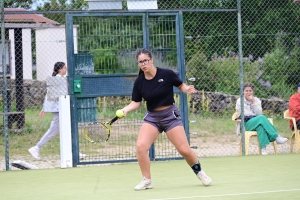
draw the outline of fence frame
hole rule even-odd
[[[102,13],[96,14],[92,13],[88,14],[68,14],[66,17],[67,24],[66,28],[67,36],[67,55],[69,68],[69,85],[71,98],[71,122],[73,131],[72,136],[73,162],[74,166],[78,164],[91,164],[86,162],[80,162],[78,155],[79,146],[78,137],[78,123],[76,119],[76,104],[78,95],[74,91],[74,80],[80,78],[83,85],[84,83],[84,79],[88,80],[88,78],[106,78],[110,77],[115,78],[125,77],[128,76],[133,76],[130,74],[126,74],[118,75],[120,74],[106,75],[89,75],[75,76],[74,66],[77,64],[74,61],[74,55],[73,51],[74,47],[73,36],[73,17],[79,16],[81,17],[102,16],[106,17],[123,16],[141,16],[143,20],[143,40],[144,48],[150,48],[149,37],[149,31],[147,27],[147,22],[148,16],[174,16],[176,19],[176,29],[177,51],[178,59],[177,57],[178,69],[179,77],[185,82],[184,52],[183,41],[183,33],[182,28],[183,26],[182,19],[183,21],[182,12],[174,11],[170,12],[170,11],[161,13],[156,11],[151,13],[145,12],[138,12],[130,13],[126,12],[122,13]],[[183,123],[188,137],[189,139],[188,119],[187,96],[175,89],[175,93],[180,94],[180,106],[181,114],[184,120]],[[95,96],[116,95],[122,94],[125,95],[124,91],[120,91],[116,90],[109,94],[105,93],[93,94]],[[133,160],[123,159],[125,160],[120,160],[98,161],[92,163],[92,164],[101,163],[121,162],[136,161],[135,159]],[[155,157],[155,147],[153,143],[149,151],[150,160],[158,160]],[[89,97],[94,96],[92,94],[86,95],[82,93],[78,96],[83,97]],[[128,90],[126,95],[131,95]],[[129,88],[130,92],[132,90]]]
[[[180,55],[178,59],[180,64],[180,66],[184,66],[184,48],[183,39],[184,35],[183,24],[183,13],[186,12],[237,12],[238,24],[238,34],[240,61],[240,83],[242,88],[243,79],[242,42],[242,35],[241,12],[241,1],[237,0],[237,9],[191,9],[169,10],[146,10],[142,12],[140,11],[116,11],[117,13],[112,14],[110,10],[96,11],[97,10],[83,11],[66,11],[66,24],[67,40],[67,57],[69,66],[74,66],[73,53],[72,48],[74,44],[71,41],[73,29],[73,25],[70,21],[72,17],[81,15],[79,16],[87,15],[85,16],[96,15],[111,16],[115,15],[120,16],[135,16],[141,13],[148,15],[167,15],[177,13],[179,19],[178,23],[180,28],[178,29],[180,37],[179,42],[182,41],[179,48]],[[7,115],[4,114],[4,118],[5,146],[6,170],[9,170],[9,151],[8,136]],[[78,156],[78,135],[72,135],[73,147],[73,162],[75,167],[77,162],[77,164],[87,164],[85,163],[80,163]],[[2,14],[1,27],[1,40],[2,44],[5,43],[5,36],[4,7],[5,6],[1,5]],[[181,96],[181,101],[180,110],[184,113],[188,113],[187,100],[186,95]],[[61,13],[65,11],[62,11],[29,11],[25,14],[38,14]],[[73,95],[74,93],[73,89],[74,87],[74,77],[69,76],[69,82],[70,94]],[[189,141],[188,117],[184,117],[184,127],[187,133],[187,137]],[[185,67],[179,69],[180,78],[185,82]],[[150,153],[150,159],[153,160],[155,159],[155,152],[152,146]],[[71,124],[76,123],[74,111],[71,116]],[[149,48],[149,41],[147,41],[147,36],[144,42],[145,48]],[[71,99],[71,107],[76,104],[74,95]],[[242,128],[243,150],[243,156],[244,154],[244,131]],[[69,74],[74,74],[72,67],[69,67]],[[3,78],[4,83],[3,87],[6,88],[6,77]],[[19,14],[19,12],[9,12],[9,14]],[[78,134],[78,130],[74,129],[76,130],[72,131]],[[243,93],[241,90],[241,97],[243,97]],[[5,62],[5,54],[4,59],[1,61]],[[243,123],[241,123],[241,128],[243,127]],[[4,104],[4,108],[8,105]],[[7,70],[3,70],[4,73]],[[242,110],[242,116],[243,114],[243,108]]]

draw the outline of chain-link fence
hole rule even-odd
[[[287,109],[289,97],[296,92],[297,84],[300,80],[298,64],[300,57],[300,4],[297,0],[247,1],[230,0],[226,1],[214,0],[172,0],[162,1],[158,0],[96,1],[73,0],[69,1],[15,1],[4,1],[4,13],[1,25],[1,55],[6,55],[1,57],[1,115],[4,119],[0,122],[1,132],[0,167],[5,171],[5,158],[9,158],[9,162],[16,160],[25,160],[41,168],[60,167],[59,144],[59,137],[55,137],[41,149],[41,160],[37,161],[29,154],[28,149],[36,144],[48,129],[52,119],[52,114],[46,114],[44,118],[39,117],[47,90],[46,78],[52,75],[54,63],[61,61],[67,63],[66,20],[66,13],[135,13],[142,10],[159,13],[179,11],[183,13],[184,57],[187,84],[194,84],[199,92],[188,97],[189,115],[189,132],[190,144],[199,157],[224,156],[234,156],[239,154],[240,136],[236,136],[236,126],[231,117],[235,110],[235,103],[240,94],[241,76],[244,82],[252,82],[255,86],[255,95],[262,100],[263,112],[266,116],[274,118],[274,125],[281,135],[290,138],[291,134],[288,123],[283,117],[283,112]],[[94,47],[96,35],[107,33],[106,41],[110,41],[109,31],[118,30],[121,34],[132,34],[140,44],[136,44],[131,41],[118,41],[114,43],[120,50],[124,44],[128,47],[126,57],[144,43],[142,37],[134,28],[136,23],[133,16],[129,21],[131,26],[122,26],[117,18],[114,24],[102,22],[102,26],[95,26],[97,18],[87,20],[91,23],[84,31],[79,17],[73,28],[75,35],[74,53],[89,53],[97,55],[94,61],[98,68],[94,70],[103,73],[115,73],[113,69],[120,55],[115,52],[109,52],[109,56],[101,55],[101,50]],[[163,49],[175,47],[177,41],[157,37],[152,40],[155,47]],[[239,2],[241,6],[241,32],[243,57],[239,54],[238,15]],[[161,23],[165,26],[149,27],[155,32],[160,32],[161,28],[168,31],[163,34],[172,34],[173,27],[168,27],[168,23]],[[129,59],[118,67],[129,73],[137,73],[137,67],[127,68],[122,67],[131,65]],[[258,154],[257,141],[251,139],[249,154]],[[279,153],[289,153],[289,142],[279,146]],[[103,113],[105,106],[102,102],[108,102],[100,98],[96,103]],[[116,98],[123,102],[113,102],[113,108],[121,106],[127,98]],[[177,59],[175,55],[169,54],[167,65]],[[270,144],[267,148],[270,154],[275,153]],[[101,45],[105,48],[112,43],[104,41]],[[80,39],[82,33],[92,36]],[[136,137],[132,137],[130,144],[134,145]],[[158,15],[155,21],[165,20]],[[134,146],[129,148],[130,152],[134,150]]]

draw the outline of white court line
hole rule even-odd
[[[245,193],[228,194],[216,195],[199,196],[183,197],[170,198],[156,199],[147,199],[150,200],[170,200],[187,199],[204,198],[218,197],[235,196],[246,195],[263,194],[273,193],[286,192],[296,191],[300,191],[300,189],[290,189],[288,190],[284,190],[268,191],[259,192]]]

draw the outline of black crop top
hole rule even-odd
[[[132,95],[132,101],[141,102],[143,97],[146,102],[147,110],[152,111],[156,108],[160,106],[166,106],[171,105],[175,102],[174,99],[174,95],[173,86],[178,87],[183,83],[182,81],[175,72],[169,69],[159,68],[157,66],[157,72],[153,79],[149,80],[145,79],[144,73],[140,74],[136,80],[135,79]]]

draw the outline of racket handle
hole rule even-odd
[[[111,120],[111,124],[118,120],[119,117],[115,116],[117,117],[115,117]]]

